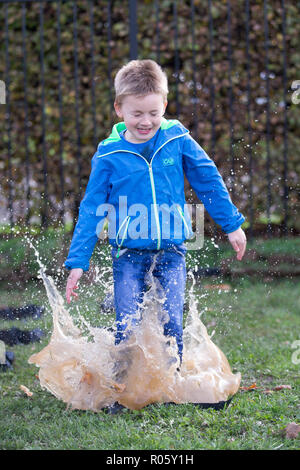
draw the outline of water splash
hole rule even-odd
[[[163,324],[169,320],[163,309],[163,294],[159,283],[152,275],[154,263],[149,273],[149,288],[137,312],[138,326],[128,326],[131,332],[127,341],[115,346],[114,332],[104,328],[96,328],[83,321],[88,334],[75,324],[52,278],[45,273],[45,267],[40,261],[36,248],[30,243],[35,252],[40,268],[39,274],[45,286],[53,317],[53,329],[49,343],[44,349],[29,358],[29,363],[39,366],[39,379],[42,386],[73,409],[78,409],[98,411],[117,402],[130,409],[140,409],[151,403],[187,403],[216,403],[226,400],[237,392],[241,378],[239,373],[233,374],[227,359],[223,353],[213,342],[199,316],[197,301],[194,291],[195,281],[193,277],[189,298],[189,309],[183,336],[183,361],[180,368],[175,339],[163,335]]]

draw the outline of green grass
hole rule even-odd
[[[220,279],[202,279],[197,285],[196,294],[202,296],[198,311],[210,334],[215,330],[213,341],[225,352],[234,372],[241,371],[243,387],[256,382],[257,388],[252,391],[238,391],[228,408],[220,411],[212,409],[204,410],[190,404],[172,405],[155,404],[138,411],[126,410],[117,415],[67,409],[66,405],[41,388],[36,376],[38,369],[27,363],[29,356],[42,349],[48,342],[52,324],[50,311],[43,287],[38,281],[27,284],[26,289],[16,289],[14,285],[0,287],[1,304],[19,305],[30,303],[45,304],[46,313],[38,320],[2,322],[2,329],[13,325],[25,329],[39,327],[44,329],[48,335],[39,343],[6,347],[15,352],[16,358],[13,371],[0,373],[0,449],[176,449],[299,449],[300,437],[293,439],[284,438],[283,430],[289,422],[300,422],[299,392],[300,388],[299,372],[300,364],[292,363],[293,341],[299,340],[300,312],[299,285],[296,280],[242,279],[229,281],[231,288],[228,292],[203,286],[221,284]],[[98,315],[99,302],[104,294],[99,287],[82,284],[80,306],[88,320],[108,324],[113,321],[112,317],[102,317]],[[287,384],[293,388],[267,394],[263,391],[282,384]],[[33,397],[28,397],[19,389],[22,383],[33,392]],[[61,291],[64,285],[64,279],[60,279]],[[90,296],[84,295],[89,290]]]

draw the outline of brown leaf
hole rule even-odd
[[[20,385],[20,389],[29,397],[31,397],[33,394],[26,386],[22,385]]]
[[[294,422],[292,422],[287,425],[285,429],[285,434],[286,438],[291,439],[297,438],[300,431],[300,426],[298,425]]]
[[[289,389],[293,388],[289,385],[277,385],[279,386],[275,386],[273,389],[273,390],[278,391],[285,389]]]
[[[231,286],[228,284],[215,284],[217,285],[211,284],[207,284],[203,286],[205,287],[203,288],[208,289],[215,289],[227,291],[231,290]]]
[[[256,389],[257,387],[256,383],[251,384],[250,386],[246,387],[240,387],[241,391],[242,390],[248,391]]]

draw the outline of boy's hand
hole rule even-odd
[[[69,304],[71,300],[71,296],[75,297],[76,300],[78,297],[78,295],[74,290],[78,288],[77,282],[79,280],[83,273],[83,269],[79,268],[76,268],[72,269],[67,280],[66,291],[66,299]]]
[[[240,228],[235,231],[228,234],[228,238],[234,250],[236,251],[238,260],[241,261],[245,252],[246,248],[246,244],[247,242],[245,232]]]

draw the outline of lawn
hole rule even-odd
[[[241,390],[236,394],[228,407],[224,410],[202,409],[191,404],[177,405],[154,404],[139,411],[126,410],[113,416],[105,412],[80,411],[67,409],[66,404],[42,389],[36,376],[38,368],[27,363],[28,358],[47,344],[52,327],[52,319],[50,309],[43,286],[39,280],[28,281],[25,286],[16,288],[13,282],[0,287],[1,305],[22,305],[35,303],[47,307],[41,318],[13,321],[2,321],[1,329],[16,326],[23,329],[42,328],[46,335],[40,342],[6,347],[16,355],[13,370],[0,373],[1,406],[0,411],[0,449],[107,449],[162,449],[166,450],[203,449],[299,449],[300,435],[295,439],[287,438],[284,430],[289,423],[300,421],[299,393],[300,389],[299,366],[292,344],[299,339],[300,311],[299,281],[295,278],[281,280],[263,276],[254,278],[241,276],[228,278],[198,278],[196,292],[200,299],[199,313],[210,334],[214,331],[213,340],[227,356],[234,372],[239,371],[242,375]],[[103,290],[98,285],[81,285],[80,309],[93,324],[109,324],[114,320],[111,316],[100,316],[99,303],[103,297]],[[33,394],[30,398],[19,388],[24,384]],[[281,385],[290,386],[277,391],[273,389]],[[64,279],[60,279],[60,290],[63,291]]]

